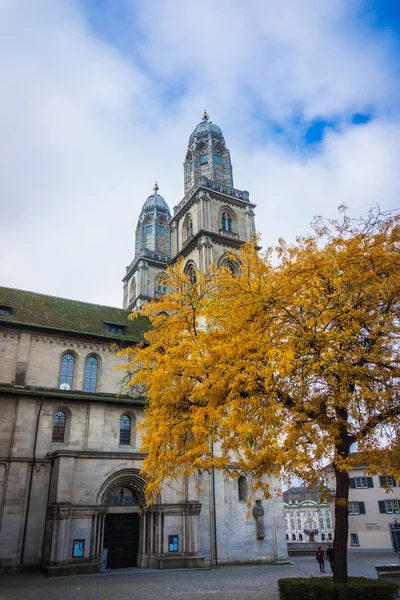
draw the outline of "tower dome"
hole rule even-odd
[[[202,120],[196,127],[190,136],[188,146],[190,147],[197,138],[201,139],[201,138],[206,136],[204,135],[214,134],[214,137],[219,138],[224,141],[223,134],[221,128],[210,121],[208,113],[205,110],[203,114]]]
[[[210,121],[208,113],[204,110],[202,120],[196,127],[189,138],[188,147],[184,167],[184,186],[186,194],[192,188],[200,177],[205,177],[215,182],[233,187],[233,176],[229,150],[227,149],[221,128]]]
[[[137,224],[135,240],[135,256],[154,254],[162,255],[169,259],[170,257],[170,238],[169,221],[171,217],[170,211],[168,205],[163,197],[158,193],[159,187],[156,181],[153,189],[153,193],[147,198],[143,205]]]
[[[164,209],[169,212],[169,208],[168,205],[165,200],[164,197],[159,194],[158,193],[158,188],[157,182],[154,187],[154,191],[153,194],[149,195],[144,204],[142,210],[147,209],[151,207],[157,206]]]

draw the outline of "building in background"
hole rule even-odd
[[[254,207],[247,192],[234,188],[230,155],[220,128],[210,122],[207,113],[189,138],[184,167],[184,198],[176,205],[172,219],[166,201],[159,194],[157,185],[145,202],[136,229],[135,256],[124,277],[124,310],[0,287],[0,559],[2,570],[20,570],[39,566],[51,575],[98,571],[107,548],[107,567],[136,566],[154,568],[193,567],[232,563],[272,562],[287,559],[282,498],[275,497],[263,502],[264,536],[258,535],[255,519],[247,520],[247,501],[253,484],[250,474],[202,470],[194,481],[182,478],[173,489],[164,487],[155,506],[145,507],[144,493],[146,482],[141,473],[144,455],[140,453],[140,434],[135,430],[143,416],[143,388],[127,389],[124,372],[114,368],[124,360],[116,354],[119,349],[139,344],[150,324],[143,316],[129,322],[128,313],[166,292],[163,276],[166,266],[181,257],[185,262],[185,270],[191,277],[213,265],[231,264],[225,254],[251,239],[254,232]],[[271,478],[271,488],[279,488],[279,480]]]
[[[349,473],[350,480],[349,501],[349,531],[348,548],[364,550],[388,551],[392,550],[400,551],[400,528],[396,523],[400,513],[400,496],[398,483],[393,477],[384,474],[377,476],[368,476],[365,471],[366,465],[361,464],[355,466]],[[332,489],[335,487],[333,470],[328,466],[326,470]],[[387,491],[386,485],[390,486],[391,490]]]
[[[283,497],[285,517],[285,523],[286,539],[289,544],[324,543],[333,541],[333,529],[330,499],[330,494],[321,499],[320,487],[316,486],[310,489],[305,485],[295,487],[292,487],[283,492]]]

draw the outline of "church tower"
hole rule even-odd
[[[143,206],[139,217],[135,235],[135,256],[133,261],[126,269],[126,273],[123,279],[124,285],[124,293],[123,308],[130,310],[138,310],[143,304],[165,292],[165,287],[162,276],[165,269],[171,260],[170,235],[170,229],[169,222],[171,218],[169,208],[165,200],[158,192],[159,188],[156,182],[153,188],[153,193],[146,200]]]
[[[184,259],[186,272],[190,273],[197,269],[203,272],[212,264],[222,265],[227,263],[226,254],[231,251],[237,249],[244,243],[250,241],[255,232],[254,213],[255,205],[249,202],[249,192],[239,190],[234,187],[231,160],[221,129],[210,121],[208,114],[205,110],[202,119],[190,136],[184,164],[184,186],[185,196],[178,205],[174,207],[174,214],[170,222],[171,230],[171,248],[172,260]]]
[[[210,121],[208,114],[205,110],[202,119],[190,136],[184,164],[184,197],[175,208],[172,218],[167,204],[155,184],[153,194],[148,197],[140,214],[135,236],[135,258],[127,268],[124,280],[124,309],[139,310],[142,305],[167,291],[163,279],[163,273],[168,264],[182,258],[185,265],[185,273],[193,274],[197,269],[205,273],[212,263],[220,266],[227,263],[233,270],[236,266],[228,261],[227,254],[249,241],[255,233],[254,211],[255,205],[249,202],[249,193],[234,187],[232,166],[229,152],[221,129]]]

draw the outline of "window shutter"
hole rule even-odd
[[[350,478],[349,480],[350,486],[351,489],[355,489],[355,480],[354,478]]]
[[[359,514],[366,514],[365,507],[365,503],[363,502],[358,502]]]
[[[393,487],[397,487],[397,482],[394,478],[393,483]]]
[[[379,475],[380,487],[384,487],[385,485],[385,483],[386,477],[382,475],[380,477]]]
[[[372,488],[374,487],[373,482],[373,478],[371,477],[367,477],[368,487],[368,488]]]
[[[380,513],[386,513],[386,508],[385,501],[378,501],[379,509]]]

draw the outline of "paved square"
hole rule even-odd
[[[30,575],[11,575],[3,576],[0,581],[0,600],[162,600],[176,598],[182,600],[278,600],[277,582],[280,577],[311,576],[319,575],[319,569],[314,557],[293,558],[293,565],[268,565],[223,567],[206,570],[154,571],[134,569],[118,570],[103,574],[54,578],[47,578],[40,574]],[[376,578],[375,564],[396,563],[398,559],[395,553],[350,553],[349,558],[349,574]],[[329,574],[329,562],[325,571]]]

